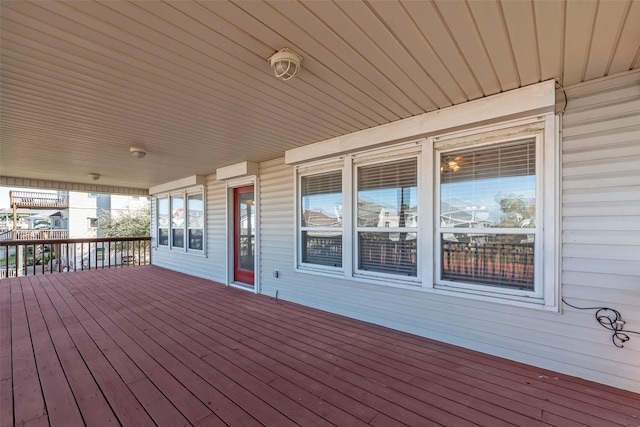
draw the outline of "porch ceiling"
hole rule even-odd
[[[614,1],[549,1],[293,2],[102,2],[31,2],[1,1],[1,124],[0,176],[89,184],[88,173],[101,174],[100,185],[145,188],[194,174],[209,175],[217,168],[245,160],[262,161],[282,156],[285,150],[554,78],[566,86],[640,67],[640,0]],[[266,58],[285,46],[304,56],[299,76],[285,83],[274,78]],[[135,161],[129,153],[129,146],[146,147],[147,158]]]

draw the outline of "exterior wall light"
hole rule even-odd
[[[93,173],[89,173],[87,177],[93,181],[96,181],[100,179],[101,176],[98,174]]]
[[[145,157],[147,153],[145,149],[131,146],[133,147],[130,147],[130,152],[132,156],[136,159],[141,159]]]
[[[283,48],[268,59],[273,70],[276,78],[286,81],[294,77],[297,73],[300,67],[300,64],[303,58],[299,55],[287,48]]]

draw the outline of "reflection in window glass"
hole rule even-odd
[[[534,290],[534,257],[536,226],[536,148],[535,139],[514,143],[467,149],[442,154],[440,165],[440,279],[450,281],[524,290]]]
[[[203,195],[201,194],[192,194],[188,196],[187,206],[188,216],[188,249],[203,250],[203,244],[204,214],[204,208]]]
[[[169,230],[169,198],[157,198],[158,234],[158,245],[164,246],[168,246]]]
[[[358,253],[358,270],[369,271],[413,277],[417,276],[417,227],[418,223],[417,158],[413,158],[392,162],[358,167],[357,208]]]
[[[452,152],[442,156],[441,161],[440,188],[440,214],[443,226],[460,228],[489,227],[505,228],[520,227],[535,220],[535,197],[536,187],[535,164],[535,140],[515,145]]]
[[[184,234],[185,216],[184,201],[183,197],[171,197],[171,204],[172,210],[171,215],[172,237],[172,247],[184,247]]]
[[[334,267],[342,267],[342,228],[343,224],[342,193],[342,171],[333,171],[332,172],[303,176],[301,178],[301,259],[302,263]]]

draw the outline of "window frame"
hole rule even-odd
[[[294,223],[296,229],[294,242],[295,264],[294,262],[295,270],[323,272],[330,274],[344,274],[345,258],[345,222],[346,218],[345,205],[345,185],[344,162],[333,162],[328,164],[313,165],[301,168],[296,168],[295,173],[296,186],[295,207],[295,219]],[[302,180],[304,177],[325,175],[332,173],[339,173],[341,177],[341,190],[342,216],[343,216],[342,227],[310,227],[302,225],[303,206],[302,201]],[[342,266],[332,266],[320,264],[316,264],[303,261],[303,248],[304,244],[303,232],[310,231],[321,231],[340,232],[342,240]]]
[[[154,228],[156,235],[156,239],[155,248],[178,253],[184,253],[196,255],[206,255],[207,240],[206,221],[207,216],[206,207],[206,190],[205,186],[201,185],[155,195],[155,211]],[[189,210],[188,203],[189,197],[198,194],[202,196],[203,210],[202,208],[203,223],[202,227],[197,227],[202,230],[202,249],[189,248],[189,230],[194,228],[189,226]],[[168,234],[167,246],[159,243],[159,231],[161,227],[159,226],[160,206],[159,200],[167,200],[169,208],[169,217],[166,229]],[[173,200],[181,198],[183,203],[184,219],[182,226],[177,227],[174,225],[173,212]],[[174,243],[174,230],[181,229],[184,236],[182,237],[183,245],[178,247]]]
[[[551,113],[544,116],[447,135],[439,138],[430,138],[433,181],[432,211],[434,227],[432,239],[428,242],[433,246],[433,270],[430,274],[430,283],[429,290],[438,293],[532,308],[539,308],[550,311],[558,311],[560,298],[559,279],[560,245],[557,233],[560,229],[559,152],[557,130],[557,120]],[[444,228],[440,226],[440,158],[442,153],[467,149],[495,146],[532,139],[536,139],[536,187],[535,191],[536,203],[535,219],[536,223],[534,247],[534,287],[533,291],[503,288],[487,285],[447,281],[439,279],[441,271],[441,232]],[[492,232],[498,234],[507,234],[509,229],[493,228]]]
[[[420,188],[421,176],[421,154],[412,147],[408,152],[402,150],[395,153],[391,150],[381,157],[379,152],[374,152],[367,156],[358,156],[352,163],[352,203],[350,203],[352,211],[352,239],[353,245],[351,262],[353,266],[353,276],[366,279],[379,280],[417,285],[421,282],[420,243],[419,221],[421,210],[420,206],[421,202]],[[358,185],[359,169],[364,167],[396,163],[415,158],[416,168],[417,225],[413,227],[362,227],[358,225]],[[416,276],[407,276],[377,271],[360,269],[360,255],[359,234],[364,232],[387,233],[416,233]]]
[[[171,210],[171,201],[169,195],[160,195],[155,198],[155,221],[154,228],[156,236],[156,248],[165,248],[169,250],[170,246]],[[167,217],[167,223],[166,227],[160,227],[160,221],[159,223],[160,213],[160,200],[166,200],[168,209],[166,213]],[[166,230],[167,242],[166,244],[160,244],[160,229]]]
[[[444,132],[407,142],[390,142],[387,147],[356,151],[327,159],[297,164],[294,169],[294,201],[295,209],[294,270],[298,272],[331,276],[350,282],[357,282],[401,288],[448,296],[556,312],[560,311],[560,278],[561,246],[559,235],[561,229],[560,206],[560,169],[559,118],[550,113],[470,128],[448,133]],[[440,241],[440,152],[470,149],[521,140],[536,137],[536,198],[535,277],[534,290],[501,291],[499,287],[474,284],[461,286],[438,283],[439,266],[441,261]],[[364,165],[397,161],[415,156],[417,158],[418,196],[417,247],[417,277],[397,277],[381,273],[363,274],[358,269],[357,182],[357,168]],[[331,171],[342,170],[343,234],[343,267],[339,269],[301,263],[301,176]],[[382,228],[386,233],[390,228]]]

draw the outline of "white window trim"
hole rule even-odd
[[[294,271],[315,272],[332,276],[345,274],[345,250],[344,246],[345,242],[345,222],[346,218],[345,207],[345,203],[344,160],[340,162],[333,161],[328,163],[322,162],[318,164],[304,165],[294,170],[295,187],[294,194],[295,199],[294,240]],[[340,231],[342,236],[342,267],[336,267],[302,262],[302,232],[310,228],[303,227],[301,221],[303,211],[300,198],[302,194],[301,190],[302,177],[328,173],[339,172],[342,174],[342,195],[343,217],[343,226],[340,228],[333,228],[329,231]]]
[[[424,139],[420,139],[391,146],[364,151],[349,155],[298,165],[294,170],[295,187],[294,192],[295,211],[294,230],[294,271],[327,277],[342,278],[355,282],[372,283],[411,289],[419,288],[421,275],[419,265],[416,277],[401,276],[376,272],[357,271],[357,245],[355,241],[357,237],[355,197],[357,193],[357,186],[355,170],[360,166],[379,163],[386,163],[409,158],[417,158],[417,165],[418,183],[422,179],[421,164],[421,152]],[[301,212],[301,198],[300,184],[302,176],[325,173],[342,170],[343,234],[343,267],[339,268],[305,263],[301,263],[301,228],[300,224]],[[418,185],[418,203],[421,203],[420,185]],[[420,248],[416,256],[420,256]],[[381,231],[388,232],[389,228]],[[420,212],[418,219],[420,225]]]
[[[431,154],[429,167],[433,172],[432,221],[436,221],[439,202],[439,152],[445,153],[453,148],[488,146],[504,142],[524,140],[532,137],[536,137],[536,222],[540,226],[536,227],[535,260],[535,291],[520,291],[473,284],[446,283],[438,280],[440,265],[440,257],[439,226],[434,225],[433,239],[427,244],[432,247],[433,270],[423,283],[432,285],[425,286],[425,290],[437,293],[534,308],[557,312],[559,308],[559,240],[557,234],[559,227],[559,144],[554,143],[557,139],[556,121],[552,113],[544,116],[447,135],[440,138],[430,138]],[[469,136],[469,141],[457,144],[455,140]],[[496,136],[482,140],[489,132],[495,132]],[[506,233],[510,229],[499,229],[497,233]],[[473,144],[474,137],[482,141]],[[532,129],[525,129],[530,124]]]
[[[353,199],[349,204],[352,210],[353,226],[351,227],[352,231],[352,236],[353,248],[350,253],[353,254],[352,260],[353,266],[353,276],[372,280],[412,285],[419,285],[421,281],[421,264],[423,263],[418,262],[416,276],[401,276],[390,273],[374,272],[360,269],[357,267],[360,257],[358,241],[358,233],[367,231],[378,232],[406,232],[411,233],[415,231],[418,241],[421,235],[419,226],[402,228],[396,227],[384,228],[380,229],[376,227],[359,227],[357,224],[357,197],[358,169],[361,167],[398,162],[409,159],[416,159],[416,170],[418,186],[419,188],[422,177],[421,168],[421,153],[415,149],[416,142],[409,149],[397,150],[384,150],[381,154],[378,150],[367,156],[359,157],[352,162],[353,177],[352,182]],[[420,195],[418,189],[418,222],[422,211]],[[416,256],[420,259],[420,245],[418,245]]]
[[[207,240],[207,217],[206,188],[203,184],[198,186],[186,188],[165,193],[155,194],[155,212],[154,231],[156,235],[155,249],[177,253],[183,253],[198,256],[206,256]],[[194,194],[202,194],[203,200],[203,216],[204,220],[203,227],[203,249],[190,249],[188,246],[188,196]],[[173,236],[172,232],[173,228],[172,221],[172,200],[175,196],[183,198],[185,213],[185,219],[183,227],[184,233],[184,243],[183,247],[179,247],[173,246]],[[158,199],[168,199],[169,207],[168,240],[168,245],[159,245],[159,239],[158,226],[159,214]]]
[[[294,245],[294,270],[303,273],[342,278],[349,281],[417,290],[425,292],[556,312],[560,311],[560,243],[558,234],[560,230],[560,152],[558,119],[552,112],[541,115],[463,130],[384,148],[357,152],[297,165],[294,169],[295,196]],[[478,142],[477,138],[492,132],[503,133],[503,139],[497,138],[490,139],[486,144],[495,144],[503,140],[521,140],[534,133],[538,141],[536,150],[537,200],[543,207],[536,212],[537,229],[536,246],[536,292],[496,292],[496,288],[482,285],[460,286],[443,286],[436,283],[437,264],[439,260],[439,246],[435,245],[438,232],[435,222],[439,200],[437,187],[439,167],[436,145],[441,149],[446,146],[446,141],[468,137],[468,146],[476,147],[486,142]],[[361,165],[402,159],[414,155],[418,158],[418,258],[423,261],[418,264],[417,277],[410,279],[383,274],[367,275],[357,270],[357,230],[355,218],[356,168]],[[300,240],[300,176],[342,169],[343,191],[343,265],[342,269],[301,263]],[[539,130],[527,132],[528,126]]]
[[[161,194],[155,196],[154,210],[155,218],[153,226],[155,237],[155,243],[154,248],[164,250],[169,250],[170,244],[170,239],[169,234],[170,228],[170,224],[169,222],[166,227],[167,231],[167,245],[163,245],[159,244],[159,235],[160,237],[159,228],[159,215],[160,217],[159,208],[159,199],[167,199],[169,210],[168,214],[170,223],[170,213],[171,212],[170,199],[168,194]]]

